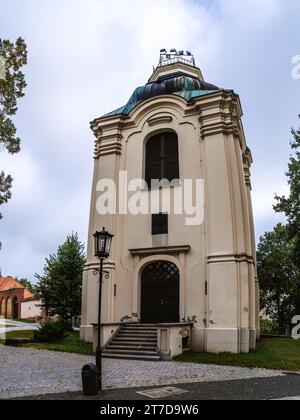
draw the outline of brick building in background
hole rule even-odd
[[[42,310],[39,306],[39,302],[28,289],[27,289],[17,280],[10,276],[6,277],[0,276],[0,316],[10,319],[36,319],[40,318],[42,314]]]

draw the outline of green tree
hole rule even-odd
[[[279,213],[284,213],[287,219],[287,227],[289,236],[290,244],[292,248],[293,262],[296,268],[298,274],[295,279],[296,286],[294,300],[295,311],[294,315],[300,315],[300,238],[300,128],[298,131],[292,129],[293,138],[290,143],[293,153],[290,158],[286,174],[290,191],[289,196],[276,197],[277,203],[274,207],[275,211]]]
[[[278,224],[272,232],[268,232],[261,238],[258,246],[257,261],[258,274],[260,282],[260,290],[261,306],[274,322],[277,332],[284,333],[287,327],[291,325],[291,321],[294,315],[297,304],[297,297],[299,293],[297,289],[297,280],[300,272],[294,263],[293,254],[294,245],[291,241],[288,226]]]
[[[80,315],[81,311],[82,274],[86,258],[84,252],[84,245],[79,241],[77,233],[68,236],[64,244],[58,247],[57,254],[51,255],[46,260],[42,276],[36,275],[38,282],[38,293],[42,303],[42,307],[47,311],[50,316],[57,315],[62,321],[69,322],[73,318]]]
[[[15,43],[5,40],[0,39],[0,149],[7,150],[10,154],[14,154],[20,152],[20,140],[17,136],[16,132],[16,128],[11,118],[17,111],[17,100],[24,96],[24,90],[26,86],[25,77],[21,70],[22,67],[27,64],[27,48],[23,38],[18,38]],[[4,171],[0,171],[0,205],[7,203],[11,197],[12,177],[4,173]],[[0,212],[0,219],[2,218]]]
[[[20,279],[16,278],[16,279],[22,286],[28,290],[35,296],[37,293],[37,289],[35,285],[27,279],[24,278]]]

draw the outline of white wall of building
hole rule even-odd
[[[41,315],[41,311],[40,304],[42,303],[37,300],[33,300],[31,301],[26,301],[21,303],[21,318],[24,319],[31,319],[37,317]]]

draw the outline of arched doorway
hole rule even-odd
[[[12,299],[8,298],[7,297],[6,302],[5,317],[9,319],[13,318],[12,317]]]
[[[5,305],[6,307],[5,302],[4,296],[1,300],[0,307],[0,315],[4,317],[5,317],[6,313],[5,315]]]
[[[180,305],[180,273],[178,268],[175,264],[168,261],[157,261],[146,266],[142,272],[141,279],[141,323],[176,323],[180,321],[179,309]]]
[[[19,317],[19,303],[17,297],[14,297],[12,300],[12,318],[14,319],[18,319]]]

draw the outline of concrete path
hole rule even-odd
[[[4,336],[6,332],[19,331],[33,331],[38,329],[39,328],[39,324],[25,323],[11,320],[2,318],[0,316],[0,336]]]
[[[52,394],[81,391],[81,369],[87,363],[94,362],[94,357],[74,354],[52,352],[23,348],[13,348],[0,345],[0,399],[3,399],[35,395]],[[103,363],[103,382],[106,390],[125,389],[170,385],[203,383],[265,378],[272,378],[284,376],[281,372],[269,370],[253,369],[172,362],[152,362],[105,359]]]

